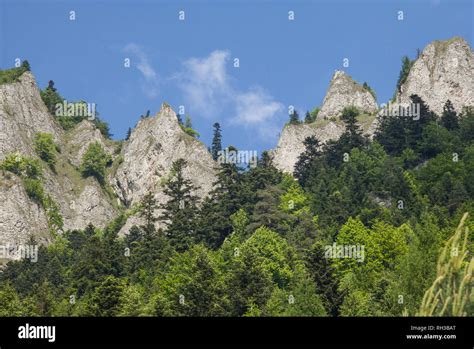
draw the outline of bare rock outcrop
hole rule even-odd
[[[293,125],[289,124],[285,126],[280,136],[277,147],[272,151],[273,163],[276,168],[287,173],[293,173],[294,168],[299,156],[304,150],[304,141],[307,137],[314,136],[322,143],[324,143],[331,139],[338,139],[344,131],[344,127],[342,125],[335,122],[328,122],[326,125],[319,127],[314,124],[305,124]]]
[[[53,172],[44,162],[42,166],[43,174],[42,182],[46,195],[50,195],[58,205],[64,222],[64,229],[82,229],[89,223],[102,227],[118,214],[111,199],[95,179],[81,177],[76,167],[80,162],[81,154],[91,142],[97,139],[104,142],[90,122],[83,122],[70,132],[65,132],[49,113],[41,98],[39,89],[31,72],[24,72],[16,82],[0,84],[0,162],[9,154],[17,152],[30,157],[37,157],[34,144],[35,134],[40,132],[52,134],[55,142],[61,150],[57,155],[57,161]],[[0,240],[15,241],[23,241],[32,234],[36,237],[48,235],[47,217],[43,207],[29,198],[24,189],[21,179],[10,173],[5,173],[0,179],[0,200],[2,204],[0,212]],[[110,151],[110,147],[104,147]]]
[[[19,178],[11,174],[0,171],[0,200],[1,204],[0,217],[0,246],[15,245],[25,244],[33,233],[40,241],[48,235],[48,224],[45,212],[41,206],[29,198]]]
[[[160,111],[153,117],[142,118],[131,134],[129,139],[124,145],[122,149],[123,162],[119,165],[115,174],[110,177],[110,181],[122,202],[128,206],[138,203],[149,192],[153,192],[158,205],[169,200],[163,192],[163,184],[169,177],[173,162],[179,159],[183,159],[188,163],[183,172],[184,177],[192,181],[197,189],[195,194],[202,199],[206,197],[216,179],[217,166],[205,145],[182,130],[180,126],[176,115],[169,105],[163,103]]]
[[[56,142],[60,142],[62,138],[63,132],[61,128],[52,118],[42,100],[33,75],[31,72],[26,72],[19,77],[19,82],[0,84],[0,161],[9,153],[18,152],[27,155],[34,155],[33,139],[37,132],[51,133]]]
[[[397,101],[403,104],[410,103],[409,97],[413,94],[417,94],[425,101],[432,111],[441,116],[444,105],[449,98],[455,109],[460,112],[463,106],[474,106],[474,55],[468,43],[463,39],[459,37],[455,37],[445,41],[435,41],[426,46],[411,68],[405,83],[401,87],[401,92],[397,96]]]
[[[372,114],[377,112],[377,105],[374,96],[366,89],[353,80],[351,77],[342,71],[336,71],[332,78],[330,85],[323,102],[321,109],[318,114],[318,119],[323,119],[340,116],[344,108],[350,106],[355,106],[362,113]]]

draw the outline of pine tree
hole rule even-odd
[[[131,135],[132,129],[129,127],[127,131],[126,138],[124,139],[128,141],[129,140]]]
[[[311,167],[313,160],[321,156],[321,153],[319,149],[321,145],[317,138],[314,136],[310,136],[305,139],[303,143],[305,147],[304,153],[301,153],[295,165],[294,170],[294,175],[299,181],[302,186],[304,186],[311,172]]]
[[[152,192],[148,192],[141,201],[140,205],[139,216],[145,219],[145,223],[144,230],[149,233],[154,232],[155,228],[155,223],[157,219],[155,215],[155,210],[157,209],[157,205],[156,201]]]
[[[215,161],[217,161],[219,154],[222,150],[222,140],[221,129],[220,125],[217,121],[213,126],[214,130],[213,138],[212,142],[211,151],[212,156]]]
[[[414,62],[409,59],[409,57],[405,56],[402,59],[402,67],[400,73],[399,72],[399,77],[397,81],[396,92],[401,92],[401,87],[405,82],[408,77],[411,68]]]
[[[339,284],[338,280],[335,276],[335,271],[331,264],[330,260],[324,254],[324,247],[323,243],[318,241],[311,248],[308,252],[306,259],[306,264],[311,275],[316,285],[317,293],[321,295],[324,306],[328,314],[334,316],[338,316],[338,309],[342,302],[343,298],[341,293],[338,289]]]
[[[307,111],[305,115],[305,117],[304,122],[308,124],[308,123],[312,123],[313,121],[313,119],[309,111]]]
[[[457,114],[451,101],[448,99],[445,104],[443,108],[443,113],[441,119],[441,124],[447,129],[451,131],[459,128],[459,120]]]
[[[290,115],[289,123],[292,124],[298,124],[300,123],[299,116],[296,110],[293,110],[293,111]]]
[[[21,65],[21,67],[22,67],[24,71],[29,71],[31,70],[29,62],[26,60],[24,60]]]
[[[183,251],[188,249],[195,238],[196,232],[196,224],[197,206],[198,198],[193,194],[196,188],[190,180],[184,178],[183,174],[183,170],[186,165],[186,160],[180,159],[173,163],[172,168],[172,177],[167,183],[164,192],[170,199],[159,207],[164,211],[159,219],[166,224],[167,228],[165,233],[175,247],[177,251]]]

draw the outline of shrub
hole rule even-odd
[[[40,180],[39,179],[23,178],[23,184],[26,192],[29,197],[33,200],[42,205],[43,204],[44,196],[44,190]]]
[[[91,176],[96,177],[99,182],[103,184],[104,182],[106,167],[110,165],[112,160],[111,156],[106,152],[104,150],[99,142],[95,142],[90,144],[82,158],[82,162],[80,170],[83,176],[86,177]]]
[[[29,63],[25,60],[20,67],[4,70],[0,70],[0,84],[17,82],[19,77],[25,72],[30,70],[30,68]]]
[[[53,168],[56,162],[56,146],[53,139],[52,135],[48,133],[36,133],[34,142],[35,146],[35,150],[40,158],[46,162],[49,166]]]
[[[6,156],[4,160],[0,164],[0,169],[11,172],[19,176],[25,177],[33,179],[39,179],[42,175],[42,171],[40,166],[38,160],[29,158],[22,155],[18,153],[13,153]]]

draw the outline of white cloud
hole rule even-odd
[[[232,121],[236,123],[252,126],[258,124],[271,122],[277,114],[282,112],[284,108],[282,103],[275,101],[273,97],[260,87],[254,87],[243,93],[238,94],[235,98],[236,108],[236,115]]]
[[[147,56],[141,47],[134,43],[130,43],[126,45],[123,51],[127,53],[131,53],[137,59],[137,63],[135,65],[133,58],[131,60],[131,65],[136,67],[143,75],[142,88],[143,91],[148,97],[153,98],[157,97],[159,93],[159,78],[156,72],[151,65]]]
[[[273,138],[278,134],[279,128],[277,118],[284,108],[283,104],[277,101],[263,88],[256,86],[243,91],[233,87],[233,81],[227,71],[227,66],[231,52],[223,50],[214,50],[209,56],[202,58],[192,58],[184,62],[184,71],[176,76],[185,95],[186,101],[192,111],[204,117],[216,117],[220,114],[229,116],[229,123],[246,127],[250,127],[263,136]]]
[[[226,69],[226,65],[230,55],[228,51],[215,50],[208,57],[202,58],[192,58],[184,62],[184,71],[177,75],[181,87],[189,104],[193,110],[206,117],[212,116],[221,111],[224,104],[229,100],[232,90]]]

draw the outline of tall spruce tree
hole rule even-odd
[[[299,116],[298,112],[296,110],[292,110],[294,111],[290,114],[289,123],[292,124],[298,124],[300,123]]]
[[[441,124],[447,129],[451,131],[459,128],[459,121],[458,116],[451,101],[448,99],[445,104],[443,108],[443,111],[441,119]]]
[[[193,194],[196,188],[190,180],[183,177],[183,171],[187,162],[183,159],[179,159],[172,164],[172,176],[165,186],[164,192],[169,198],[168,202],[159,206],[163,211],[160,217],[167,227],[166,231],[166,235],[176,250],[181,252],[187,250],[195,239],[196,231],[196,224],[197,206],[198,198]]]
[[[310,136],[305,139],[303,143],[306,149],[300,155],[295,165],[294,170],[294,175],[298,180],[303,187],[311,172],[311,167],[313,160],[321,156],[321,153],[319,149],[321,145],[318,139],[314,136]]]
[[[220,124],[217,122],[213,124],[214,131],[213,136],[211,148],[211,153],[214,160],[217,161],[219,154],[222,150],[222,139],[221,128]]]

